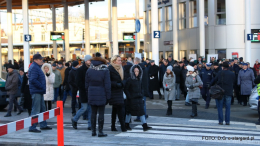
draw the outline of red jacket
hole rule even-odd
[[[260,63],[256,64],[254,64],[254,69],[255,69],[257,73],[259,73]]]

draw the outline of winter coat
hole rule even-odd
[[[175,75],[176,79],[176,83],[180,84],[181,80],[181,69],[178,67],[173,67],[173,71]]]
[[[181,78],[180,82],[181,80],[180,84],[180,88],[181,88],[183,92],[187,92],[187,88],[185,84],[186,78],[187,73],[188,73],[187,69],[183,68],[181,70]]]
[[[76,73],[77,69],[72,67],[71,71],[69,72],[69,76],[68,81],[73,95],[74,92],[74,94],[77,93],[78,89],[75,78],[76,78]]]
[[[175,99],[176,95],[176,90],[175,86],[176,82],[176,74],[175,76],[174,72],[171,73],[173,73],[173,77],[170,75],[169,74],[167,78],[167,73],[164,74],[163,85],[164,89],[169,88],[167,89],[171,89],[168,91],[164,90],[164,96],[166,101]]]
[[[53,72],[55,75],[55,81],[53,85],[54,88],[58,88],[62,83],[62,79],[60,71],[56,69],[57,70],[53,70]]]
[[[252,86],[254,83],[254,79],[255,79],[253,71],[251,69],[247,69],[246,71],[242,69],[241,71],[240,69],[238,76],[237,85],[240,85],[240,91],[241,95],[249,95],[251,94]]]
[[[257,77],[257,73],[255,69],[250,67],[249,69],[251,69],[253,71],[255,79]]]
[[[144,62],[142,63],[137,64],[142,68],[143,73],[142,82],[142,88],[143,92],[142,90],[144,96],[147,97],[149,97],[149,87],[148,89],[149,85],[149,82],[148,73],[147,69],[144,64],[147,62]]]
[[[126,61],[127,65],[123,66],[124,74],[124,81],[123,81],[125,85],[126,80],[130,77],[130,70],[133,65],[131,62],[127,62]]]
[[[130,72],[131,76],[132,77],[127,79],[124,91],[126,95],[127,99],[126,100],[126,114],[130,114],[133,116],[140,116],[145,115],[144,108],[143,98],[142,89],[142,82],[143,72],[140,66],[138,65],[134,65],[133,67],[132,65]],[[139,73],[138,77],[135,76],[134,69],[137,67],[139,69]]]
[[[111,90],[110,73],[108,69],[106,64],[106,60],[100,57],[93,57],[91,61],[91,65],[87,71],[86,73],[85,80],[85,87],[86,93],[88,96],[88,104],[93,105],[100,106],[104,106],[111,97]]]
[[[149,91],[154,91],[159,89],[159,82],[158,77],[159,67],[156,65],[152,65],[154,66],[150,66],[148,73],[149,77]],[[153,77],[153,79],[150,78]]]
[[[194,72],[191,76],[189,73],[189,71],[186,76],[187,76],[186,79],[185,84],[188,89],[189,99],[196,99],[200,98],[200,90],[199,86],[202,86],[203,85],[203,81],[202,83],[200,76],[195,73]],[[192,84],[194,88],[193,89],[189,89]]]
[[[33,62],[30,67],[28,73],[29,71],[29,83],[30,91],[31,95],[36,94],[45,94],[46,92],[46,83],[45,76],[41,69],[41,68],[37,63]]]
[[[23,94],[24,100],[23,108],[26,109],[32,109],[32,100],[29,88],[29,83],[27,75],[28,77],[28,73],[25,73],[24,75],[22,84],[21,89],[21,93]]]
[[[64,88],[66,91],[70,90],[69,81],[68,83],[69,73],[71,69],[71,67],[69,67],[65,69],[65,76],[63,84]]]
[[[18,91],[19,73],[18,75],[18,72],[15,70],[14,69],[12,73],[8,73],[8,76],[6,80],[5,88],[7,91],[7,95],[16,95]]]
[[[75,79],[77,87],[78,87],[79,91],[79,98],[81,103],[87,103],[88,101],[88,97],[86,93],[85,86],[85,79],[86,73],[88,69],[88,68],[84,62],[83,65],[79,68],[77,69],[76,74],[76,79]]]
[[[259,74],[260,64],[260,63],[256,64],[255,62],[254,67],[255,71],[256,69],[257,74]]]
[[[109,104],[112,105],[122,105],[124,104],[123,89],[123,83],[119,74],[116,70],[112,65],[109,65],[108,68],[110,72],[111,89],[111,99],[109,100]],[[121,83],[122,85],[122,87],[120,88],[117,87],[117,83]]]
[[[203,83],[203,88],[208,88],[209,87],[211,82],[213,78],[213,72],[210,68],[209,70],[205,68],[206,69],[202,69],[202,71],[200,73],[200,77]]]
[[[166,64],[166,66],[162,63],[160,67],[159,68],[159,81],[162,82],[163,82],[164,75],[166,71],[168,66],[170,66],[169,62],[167,66]]]
[[[53,87],[55,80],[55,75],[52,71],[52,68],[50,64],[45,63],[41,66],[43,67],[41,68],[44,74],[45,74],[46,86],[46,94],[44,94],[44,100],[46,101],[50,101],[54,100],[54,87]],[[45,72],[44,69],[47,66],[49,69],[48,74],[51,74],[47,77]]]
[[[63,67],[61,68],[57,68],[60,72],[62,80],[61,84],[63,84],[65,77],[65,70],[67,70]]]

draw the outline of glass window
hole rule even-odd
[[[197,27],[198,26],[197,23],[198,25],[197,20],[197,1],[196,0],[192,0],[189,2],[190,6],[189,4],[190,12],[190,16],[189,14],[190,20],[190,25],[189,23],[190,28]]]
[[[42,32],[41,37],[41,41],[45,41],[45,34],[46,33]]]
[[[215,9],[217,9],[216,13],[217,11],[216,16],[216,24],[219,25],[225,25],[226,23],[226,13],[225,0],[217,0],[217,8]]]
[[[35,37],[34,34],[31,34],[31,41],[34,42],[35,41]]]
[[[20,33],[20,42],[23,42],[23,33]]]
[[[205,9],[204,16],[204,21],[205,19],[204,24],[207,25],[208,25],[208,0],[204,0],[204,11]]]
[[[167,8],[166,6],[166,30],[169,31],[173,29],[172,20],[172,6],[168,6]]]
[[[179,29],[185,29],[186,27],[186,3],[179,3]]]
[[[158,27],[159,31],[164,31],[162,30],[163,28],[162,26],[163,22],[162,24],[163,18],[162,20],[163,16],[163,13],[162,8],[159,8],[158,11],[158,19],[159,23],[158,21]]]

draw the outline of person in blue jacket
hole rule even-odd
[[[211,69],[211,63],[207,63],[206,66],[206,68],[202,69],[201,73],[200,71],[200,76],[203,83],[203,88],[201,90],[202,97],[206,102],[205,109],[208,109],[209,107],[209,103],[210,105],[211,98],[209,93],[210,83],[213,78],[213,71]]]

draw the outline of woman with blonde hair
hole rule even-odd
[[[46,94],[44,94],[44,98],[45,102],[46,111],[52,109],[52,102],[54,99],[54,89],[53,85],[55,81],[55,75],[52,71],[52,68],[50,64],[46,63],[44,63],[41,68],[45,76],[46,84]]]
[[[111,89],[111,98],[109,101],[109,105],[112,105],[111,124],[111,131],[117,131],[116,126],[115,128],[116,119],[116,115],[117,113],[120,123],[122,132],[126,132],[127,131],[125,127],[124,118],[125,113],[123,91],[124,86],[123,83],[124,77],[124,73],[122,65],[121,57],[118,55],[114,55],[111,60],[111,64],[108,66],[109,72],[110,70]]]

